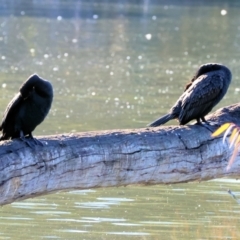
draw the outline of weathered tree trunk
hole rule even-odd
[[[227,144],[222,144],[222,137],[213,139],[209,130],[204,126],[194,125],[186,126],[163,126],[159,128],[148,128],[129,130],[119,130],[92,132],[42,137],[38,138],[45,143],[44,147],[29,148],[19,140],[1,142],[0,149],[0,206],[14,201],[45,194],[59,190],[82,189],[127,185],[132,184],[166,184],[207,180],[226,176],[231,177],[239,177],[240,168],[238,156],[230,171],[226,171],[227,163],[231,154]],[[240,103],[219,110],[206,119],[219,123],[214,127],[208,126],[214,131],[223,122],[233,122],[240,125]]]

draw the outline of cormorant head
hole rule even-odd
[[[223,70],[223,69],[227,69],[224,65],[217,63],[207,63],[202,65],[201,65],[194,76],[191,80],[191,82],[187,84],[184,91],[186,91],[198,77],[204,74],[208,73],[212,71]]]
[[[33,93],[34,89],[35,82],[37,82],[39,78],[37,74],[34,74],[30,76],[22,85],[19,90],[23,98],[25,99],[27,98]]]
[[[51,99],[53,98],[53,91],[51,83],[48,81],[39,77],[37,74],[33,74],[26,80],[20,88],[20,92],[22,96],[24,99],[29,97],[29,96],[35,92],[36,93],[44,97]]]
[[[204,64],[200,66],[195,75],[192,79],[191,81],[193,82],[195,80],[200,76],[204,74],[209,73],[209,72],[219,70],[223,68],[224,66],[220,64],[216,63],[206,63],[208,64]]]

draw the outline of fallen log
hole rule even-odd
[[[236,104],[223,108],[208,116],[206,120],[217,122],[214,126],[198,125],[176,126],[164,126],[157,128],[146,128],[130,130],[117,130],[68,134],[41,137],[37,138],[44,142],[44,146],[38,146],[34,148],[28,147],[24,142],[17,140],[0,142],[0,206],[15,201],[63,190],[84,189],[104,187],[123,186],[134,184],[152,185],[157,184],[169,184],[193,181],[203,181],[221,177],[238,178],[240,172],[239,155],[236,159],[230,170],[226,172],[226,167],[232,151],[228,149],[228,144],[222,144],[222,137],[212,138],[210,130],[214,131],[220,125],[226,122],[232,122],[240,125],[240,104]]]

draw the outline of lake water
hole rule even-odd
[[[142,128],[159,116],[165,114],[174,103],[200,64],[208,62],[220,62],[226,65],[232,70],[233,80],[228,92],[216,109],[239,101],[240,41],[240,1],[233,1],[159,1],[155,0],[133,1],[128,0],[100,1],[87,0],[83,1],[54,1],[0,0],[0,114],[4,111],[7,104],[18,90],[22,82],[30,75],[35,72],[52,82],[55,94],[52,109],[46,120],[34,131],[34,135],[42,135],[108,129]],[[0,239],[167,239],[240,239],[240,206],[226,191],[230,188],[236,195],[240,195],[238,181],[218,179],[209,182],[156,186],[148,187],[136,186],[58,193],[14,203],[0,208]],[[168,124],[178,124],[175,120]]]

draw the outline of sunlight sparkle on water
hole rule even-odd
[[[227,14],[227,11],[224,9],[221,10],[221,15],[224,16]]]
[[[235,88],[235,92],[240,92],[240,88]]]
[[[173,71],[172,70],[168,70],[167,68],[166,73],[167,74],[173,74]]]
[[[145,37],[147,40],[151,40],[152,36],[151,34],[146,34]]]

